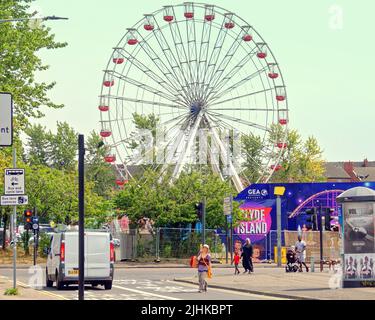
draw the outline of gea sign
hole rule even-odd
[[[12,146],[13,142],[13,123],[12,119],[13,115],[13,104],[12,95],[9,93],[0,93],[0,147],[5,147]]]

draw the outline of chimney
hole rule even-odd
[[[352,182],[359,182],[360,180],[356,175],[354,172],[354,166],[352,162],[350,161],[346,162],[345,161],[343,167],[345,171],[349,176]]]
[[[368,160],[366,157],[363,162],[363,167],[368,167]]]

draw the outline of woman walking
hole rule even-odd
[[[209,272],[211,272],[211,257],[209,253],[209,246],[206,244],[204,244],[197,258],[198,262],[198,271],[199,287],[199,291],[200,293],[205,292],[207,292],[207,283],[206,279],[208,275]]]
[[[253,266],[252,262],[253,248],[251,244],[251,242],[249,238],[247,238],[245,243],[242,249],[242,260],[243,266],[245,270],[244,273],[249,273],[253,272]]]

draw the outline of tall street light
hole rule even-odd
[[[62,17],[58,17],[53,15],[54,16],[48,16],[40,18],[18,18],[4,19],[0,19],[0,23],[14,22],[31,21],[39,21],[56,20],[68,20],[69,18]]]

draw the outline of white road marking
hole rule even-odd
[[[126,288],[120,286],[114,285],[112,287],[119,289],[128,291],[144,295],[147,295],[157,297],[168,300],[182,300],[177,298],[161,295],[157,294],[143,291],[134,289]]]
[[[213,288],[208,285],[209,290],[212,291],[216,291],[229,294],[233,294],[243,296],[245,296],[250,297],[248,296],[255,297],[264,299],[275,300],[290,300],[290,299],[275,297],[258,294],[248,293],[238,291],[234,290],[227,289]],[[188,283],[183,283],[176,281],[170,280],[166,280],[169,282],[173,283],[177,283],[184,286],[195,287],[196,289],[197,285],[192,284]]]

